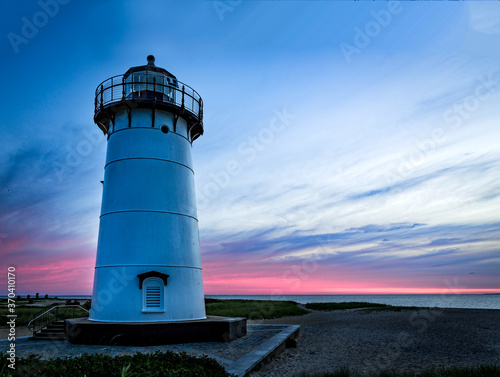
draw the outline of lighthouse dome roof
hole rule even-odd
[[[132,67],[125,73],[125,77],[132,73],[136,72],[140,72],[149,71],[160,73],[166,76],[176,79],[176,77],[165,69],[160,67],[155,66],[155,58],[152,54],[147,57],[147,64],[145,65],[140,66]]]

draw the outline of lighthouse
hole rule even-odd
[[[197,92],[166,70],[155,65],[155,58],[150,54],[145,65],[130,68],[125,74],[112,77],[101,83],[96,89],[94,121],[107,137],[107,148],[92,301],[89,320],[105,322],[145,322],[198,320],[206,318],[204,302],[193,167],[191,151],[194,140],[203,134],[203,102]]]
[[[143,345],[211,341],[231,341],[246,334],[246,318],[206,317],[205,308],[192,157],[191,151],[194,141],[203,134],[203,101],[198,93],[165,69],[156,66],[154,56],[149,55],[145,65],[130,68],[123,74],[111,77],[98,85],[95,94],[94,121],[107,137],[107,147],[92,300],[89,318],[65,319],[65,331],[71,343]]]

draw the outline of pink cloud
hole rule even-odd
[[[206,294],[254,294],[258,295],[307,294],[429,294],[456,293],[500,293],[500,288],[481,287],[481,282],[477,277],[474,281],[469,275],[461,277],[447,276],[414,276],[396,275],[388,276],[387,272],[374,272],[362,266],[324,266],[318,263],[302,264],[268,264],[264,262],[232,263],[211,261],[203,264],[204,288]],[[491,283],[490,279],[486,277],[485,280]]]

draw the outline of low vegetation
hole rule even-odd
[[[454,367],[438,369],[431,369],[413,373],[414,372],[395,372],[385,371],[376,373],[364,374],[360,374],[351,371],[347,368],[342,368],[332,373],[308,374],[300,374],[295,377],[496,377],[500,376],[500,366],[496,365],[481,365],[483,366],[469,367]]]
[[[138,353],[132,356],[121,356],[113,357],[99,354],[91,355],[85,354],[81,356],[61,359],[42,360],[36,356],[16,360],[16,370],[8,368],[9,360],[4,356],[0,362],[0,375],[8,377],[26,377],[30,376],[45,377],[152,377],[201,377],[205,376],[226,377],[230,376],[221,365],[214,360],[207,357],[195,357],[184,353],[178,354],[169,351],[165,352],[158,351],[153,354],[144,354]]]
[[[300,308],[296,302],[289,301],[251,300],[233,300],[205,299],[207,315],[211,315],[231,317],[244,317],[250,319],[258,319],[277,318],[285,316],[302,315],[308,313],[308,311]],[[16,301],[16,324],[19,326],[25,326],[38,313],[45,308],[49,309],[51,306],[35,305],[21,305]],[[58,309],[58,319],[73,318],[75,315],[75,311],[68,309]],[[0,326],[5,326],[7,322],[8,307],[4,305],[0,309]],[[75,305],[79,302],[69,302],[61,299],[59,305],[68,304]],[[80,305],[90,310],[90,299]]]
[[[28,324],[30,320],[34,318],[35,315],[40,314],[45,310],[49,310],[51,305],[43,305],[43,303],[34,302],[36,303],[33,305],[26,305],[16,301],[15,314],[17,315],[16,322],[16,326],[24,326]],[[75,313],[79,315],[84,313],[84,311],[77,311],[69,308],[67,309],[59,309],[57,312],[57,320],[75,317]],[[7,305],[5,303],[0,309],[0,326],[6,326],[8,318],[5,316],[9,314]],[[71,300],[60,300],[59,305],[78,305],[79,302],[68,302]],[[86,303],[81,306],[86,307]],[[43,301],[43,299],[39,300]]]
[[[424,308],[415,307],[395,306],[383,304],[363,302],[342,302],[340,303],[329,302],[325,303],[309,303],[305,305],[306,308],[312,310],[318,310],[331,311],[335,310],[358,309],[363,309],[367,311],[373,311],[388,310],[392,311],[411,310],[416,310]]]
[[[22,326],[27,325],[34,315],[45,307],[39,306],[33,306],[29,307],[21,306],[17,306],[15,310],[15,314],[17,315],[16,322],[16,326]],[[8,312],[7,308],[0,308],[0,326],[4,326],[7,325],[8,318],[6,316]]]
[[[296,302],[290,301],[253,300],[229,299],[231,300],[209,299],[205,299],[207,315],[211,315],[233,317],[245,317],[248,319],[260,319],[277,318],[287,316],[302,315],[309,312],[298,306]]]
[[[296,302],[290,301],[254,300],[231,299],[205,299],[206,309],[207,314],[211,315],[233,317],[244,317],[250,319],[265,319],[307,314],[308,311],[298,306]],[[421,309],[423,308],[394,306],[382,304],[363,302],[348,302],[334,303],[330,302],[328,303],[309,303],[305,305],[305,309],[330,311],[334,310],[361,309],[368,311],[390,310],[395,311]],[[16,314],[18,315],[16,322],[18,326],[27,325],[33,316],[49,306],[43,306],[44,299],[38,299],[35,305],[23,305],[22,302],[16,302]],[[6,325],[8,311],[6,303],[0,309],[0,326]],[[71,318],[75,312],[68,309],[66,313],[64,310],[58,309],[58,319]],[[74,305],[79,303],[78,301],[60,300],[59,304],[67,304]],[[80,305],[90,310],[90,299]]]

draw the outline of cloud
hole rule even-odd
[[[468,4],[469,8],[470,16],[470,27],[474,30],[482,33],[491,34],[500,34],[500,9],[494,3],[492,4],[486,2],[484,3],[472,3]]]
[[[400,223],[398,224],[380,225],[372,224],[366,225],[362,227],[354,228],[350,228],[346,230],[349,231],[361,231],[365,233],[382,232],[389,232],[394,230],[405,229],[409,229],[414,228],[419,226],[423,226],[426,224],[412,224]]]

